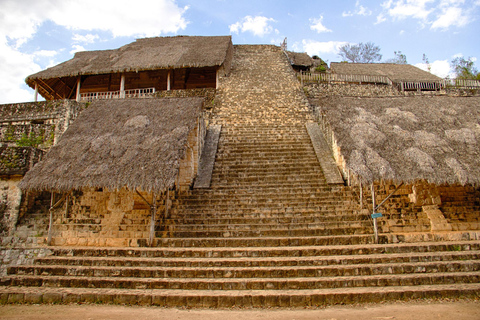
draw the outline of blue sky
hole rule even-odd
[[[75,52],[86,50],[99,50],[116,48],[142,37],[184,35],[232,35],[234,44],[279,44],[287,37],[288,49],[319,56],[329,62],[340,61],[338,47],[347,43],[372,42],[380,47],[383,61],[394,57],[394,51],[400,51],[406,55],[408,63],[426,68],[422,60],[424,53],[431,64],[431,72],[443,77],[450,75],[449,62],[457,56],[480,58],[480,0],[346,0],[330,1],[216,0],[114,0],[0,0],[0,103],[33,101],[33,91],[25,85],[24,79],[29,75],[72,58]],[[478,69],[480,62],[475,62]]]

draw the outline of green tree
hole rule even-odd
[[[394,55],[395,57],[391,59],[386,60],[386,63],[403,64],[407,64],[407,62],[406,55],[404,54],[400,51],[394,51]]]
[[[457,57],[451,61],[451,66],[455,73],[457,79],[471,79],[480,80],[480,74],[476,68],[474,64],[475,60],[474,59],[470,57],[467,60],[463,57]]]
[[[354,63],[370,63],[379,62],[383,56],[379,53],[381,49],[372,42],[368,42],[366,43],[362,43],[351,45],[353,44],[348,44],[344,45],[339,48],[339,55],[343,60]]]
[[[430,65],[429,60],[427,56],[425,55],[427,54],[423,54],[422,60],[424,64],[426,64],[428,71],[429,72],[431,72],[431,63]]]

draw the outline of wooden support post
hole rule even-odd
[[[149,244],[150,248],[154,243],[155,229],[156,213],[157,209],[156,198],[156,194],[154,191],[153,196],[151,208],[151,212],[150,231]]]
[[[76,100],[78,103],[81,99],[80,91],[81,83],[81,78],[80,76],[77,80],[76,98]]]
[[[125,98],[125,74],[123,74],[121,75],[120,92],[120,98]]]
[[[360,189],[359,187],[360,191],[360,209],[363,209],[363,186],[361,182],[360,183]]]
[[[372,203],[372,213],[374,216],[376,209],[376,204],[375,195],[374,184],[373,181],[371,185]],[[378,244],[378,231],[377,218],[373,218],[374,233],[375,243]]]
[[[48,230],[47,245],[50,246],[51,244],[52,236],[53,218],[53,211],[55,194],[53,191],[51,194],[51,202],[49,212],[49,225]]]
[[[171,70],[168,70],[167,77],[167,91],[170,91],[171,89]]]
[[[167,219],[169,216],[169,189],[167,189],[165,205],[165,215],[164,219]]]
[[[216,89],[220,88],[219,87],[219,68],[217,68],[216,73]]]
[[[39,83],[35,82],[35,88],[34,101],[37,102],[38,100],[38,84]]]

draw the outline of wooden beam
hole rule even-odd
[[[35,82],[35,88],[34,101],[37,102],[38,100],[38,84],[39,83]]]
[[[171,89],[171,70],[168,70],[167,75],[167,91],[170,91]]]
[[[125,97],[125,75],[123,72],[121,76],[120,89],[120,97],[123,98]]]
[[[79,102],[81,98],[80,92],[81,86],[81,76],[79,76],[77,80],[76,97],[76,101]]]
[[[70,92],[71,93],[74,88],[69,87],[65,81],[61,80],[61,78],[58,78],[58,81],[62,84],[63,84],[66,89],[64,90],[65,94],[69,88]],[[69,97],[69,94],[67,97],[64,93],[63,99],[64,97],[64,99]]]
[[[51,100],[55,100],[55,94],[57,97],[57,99],[62,99],[62,96],[61,96],[52,88],[44,81],[41,79],[39,79],[37,80],[42,82],[42,86],[47,89],[51,91],[53,93],[51,93],[46,90],[46,95],[49,95],[51,98]]]

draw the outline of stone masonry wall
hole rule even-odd
[[[40,138],[39,148],[43,149],[47,149],[52,146],[79,114],[84,109],[88,106],[88,103],[80,103],[70,100],[59,100],[55,101],[35,102],[28,103],[0,105],[0,142],[9,145],[15,145],[22,137],[33,138]]]
[[[94,188],[86,188],[80,191],[74,191],[63,205],[54,211],[54,224],[52,237],[54,245],[81,246],[144,246],[149,236],[151,211],[149,206],[142,198],[146,199],[149,203],[153,203],[153,194],[148,192],[140,192],[141,196],[136,193],[125,188],[116,191]],[[167,200],[165,193],[157,195],[157,217],[161,217],[165,212]],[[173,199],[176,193],[172,192],[168,195]]]
[[[186,152],[185,157],[181,160],[180,165],[179,171],[176,183],[179,191],[184,192],[188,191],[193,183],[195,177],[198,171],[198,167],[202,150],[203,150],[204,140],[206,132],[206,128],[205,123],[203,119],[199,119],[197,125],[189,134],[187,141]]]
[[[328,83],[323,82],[321,83],[310,83],[304,84],[304,90],[306,95],[311,99],[317,99],[322,96],[362,96],[367,97],[390,96],[404,95],[392,86],[384,85],[365,84],[359,85],[360,84]]]
[[[451,231],[480,230],[480,189],[472,186],[448,185],[439,186],[422,181],[410,184],[403,184],[377,211],[382,213],[382,217],[378,219],[380,232],[389,233],[428,232],[433,231]],[[370,185],[363,186],[363,203],[360,207],[360,186],[347,186],[357,197],[360,209],[372,214],[372,199]],[[375,183],[376,206],[380,203],[400,185],[391,181],[387,182]]]
[[[12,176],[8,177],[4,177],[0,178],[0,233],[7,235],[11,235],[13,232],[18,219],[19,212],[22,198],[22,194],[18,186],[21,180],[22,176]]]
[[[70,100],[60,100],[58,101],[50,101],[0,105],[0,143],[3,151],[1,160],[2,176],[0,183],[0,199],[5,209],[0,211],[0,218],[4,223],[5,229],[2,235],[8,235],[13,233],[16,225],[21,204],[22,194],[17,186],[23,174],[35,164],[40,159],[41,151],[31,147],[17,147],[22,144],[32,145],[45,151],[55,144],[58,139],[84,108],[88,107],[88,103],[80,103]]]

